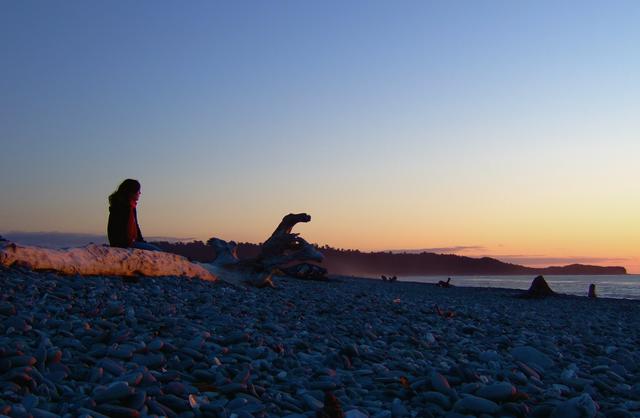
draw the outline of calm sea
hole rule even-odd
[[[591,283],[595,284],[598,296],[612,298],[640,299],[640,274],[631,274],[629,275],[564,275],[560,276],[544,275],[545,279],[553,290],[559,293],[575,295],[586,296]],[[526,276],[517,275],[513,276],[451,276],[451,284],[456,286],[509,288],[514,289],[528,289],[534,277],[530,275]],[[402,276],[397,280],[430,283],[436,283],[441,280],[446,281],[448,276]]]

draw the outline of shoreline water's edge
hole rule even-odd
[[[640,275],[609,275],[605,276],[577,275],[550,275],[544,276],[554,290],[560,295],[580,297],[587,297],[590,284],[596,283],[598,299],[633,300],[640,300]],[[470,276],[454,275],[450,276],[442,275],[435,275],[431,276],[401,276],[397,278],[400,283],[417,283],[431,285],[436,285],[441,281],[445,281],[450,277],[452,287],[480,289],[508,289],[520,292],[529,288],[534,277],[529,275],[505,276],[494,275],[486,276],[474,275]],[[354,279],[361,279],[383,281],[379,278],[373,277],[350,276],[334,275],[336,277],[348,277]]]

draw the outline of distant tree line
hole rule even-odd
[[[338,249],[326,245],[321,247],[315,246],[326,256],[322,264],[332,274],[368,276],[390,275],[405,276],[432,275],[505,275],[548,274],[555,275],[578,274],[626,274],[625,267],[607,267],[576,264],[558,267],[534,268],[508,263],[489,257],[475,258],[450,254],[440,254],[425,252],[417,254],[411,253],[376,252],[362,252],[358,250]],[[215,259],[215,250],[200,240],[186,243],[154,242],[164,250],[184,256],[194,261],[209,262]],[[238,243],[238,257],[242,259],[256,257],[260,251],[260,245],[252,243]]]

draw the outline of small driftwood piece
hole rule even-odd
[[[449,277],[446,282],[441,280],[442,281],[438,281],[437,286],[445,288],[453,287],[453,285],[451,283],[451,277]]]

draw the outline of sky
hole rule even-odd
[[[0,234],[49,232],[104,235],[108,216],[107,197],[125,177],[142,182],[139,219],[144,236],[208,239],[213,236],[229,240],[260,242],[267,238],[285,213],[309,212],[313,222],[295,228],[310,242],[360,250],[438,249],[473,256],[488,255],[533,266],[577,262],[626,266],[630,272],[640,273],[640,157],[640,3],[636,1],[320,1],[191,1],[26,1],[0,2]]]

